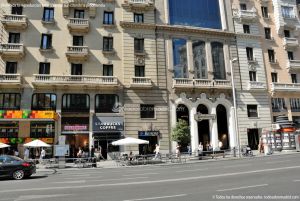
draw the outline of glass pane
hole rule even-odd
[[[174,71],[174,77],[177,78],[188,78],[187,57],[186,40],[184,39],[173,39],[173,53]]]
[[[205,42],[201,41],[194,41],[193,44],[193,54],[194,60],[195,74],[195,78],[198,79],[207,79],[207,70],[206,59],[206,55]]]
[[[226,79],[225,64],[224,59],[223,44],[218,42],[213,42],[212,44],[211,42],[212,52],[213,65],[214,73],[214,79],[219,79],[223,80]]]

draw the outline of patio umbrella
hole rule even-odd
[[[37,140],[32,141],[23,145],[26,147],[30,147],[34,148],[41,147],[50,147],[52,146],[40,140],[36,139]]]
[[[11,146],[4,143],[1,143],[0,141],[0,149],[2,148],[6,148]]]
[[[125,137],[127,138],[122,139],[112,142],[112,145],[118,146],[123,145],[134,145],[145,144],[149,144],[149,141],[138,139],[130,137]]]

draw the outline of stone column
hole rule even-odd
[[[232,76],[231,75],[230,60],[230,52],[228,42],[226,41],[223,45],[224,58],[225,68],[226,73],[226,77],[228,77],[228,75]],[[227,80],[231,80],[228,78],[227,79]]]
[[[173,54],[173,47],[172,38],[170,38],[166,40],[166,49],[167,61],[168,69],[169,71],[173,71],[174,69]]]
[[[173,129],[176,125],[177,121],[176,120],[176,108],[177,110],[176,104],[170,101],[169,106],[170,104],[171,109],[170,107],[170,119],[171,129]],[[171,141],[171,146],[170,150],[175,153],[177,143],[175,141]]]
[[[198,124],[194,117],[196,113],[197,112],[195,107],[193,107],[190,112],[190,124],[191,140],[191,148],[194,153],[197,150],[199,138],[198,137]]]
[[[290,99],[288,98],[284,98],[285,103],[287,108],[287,112],[289,121],[293,121],[292,117],[292,113],[291,108]]]
[[[56,111],[58,115],[58,118],[56,122],[55,123],[55,128],[56,132],[55,133],[55,137],[54,142],[57,142],[58,140],[58,138],[61,134],[62,130],[61,125],[62,127],[61,123],[62,117],[61,113],[62,109],[62,95],[64,95],[60,92],[56,92]]]
[[[217,116],[214,120],[213,118],[210,123],[211,127],[211,140],[210,144],[211,143],[214,149],[215,148],[218,146],[218,131]],[[216,108],[212,108],[212,114],[216,114]],[[204,146],[206,146],[205,144]]]
[[[206,41],[206,47],[205,45],[206,53],[206,58],[207,66],[208,78],[209,80],[213,79],[213,70],[214,72],[213,68],[212,53],[211,45],[210,41]]]
[[[189,74],[189,78],[192,79],[194,78],[194,69],[193,54],[193,47],[192,42],[191,40],[187,40],[187,45],[186,43],[187,51],[187,62]]]
[[[229,144],[230,148],[236,147],[237,143],[237,132],[235,128],[236,128],[236,126],[234,107],[231,107],[230,109],[230,113],[226,116],[228,116],[228,123],[229,139]]]
[[[225,5],[224,0],[219,0],[219,6],[221,19],[222,27],[223,30],[227,30],[227,19],[226,21],[227,17],[226,19]]]
[[[93,117],[95,113],[94,107],[95,105],[95,95],[96,94],[92,93],[90,95],[90,107],[89,122],[89,149],[91,152],[91,147],[93,144]]]

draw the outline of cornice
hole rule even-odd
[[[260,39],[263,37],[260,35],[247,34],[243,33],[236,33],[236,36],[240,38],[245,38],[250,39],[248,38],[253,39]]]
[[[130,22],[120,21],[120,25],[122,28],[133,29],[140,29],[155,30],[156,26],[155,24],[145,23],[138,23]]]

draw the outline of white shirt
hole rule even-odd
[[[45,157],[46,153],[45,150],[42,150],[41,152],[41,156],[44,157]]]

